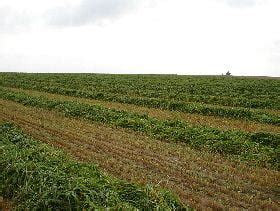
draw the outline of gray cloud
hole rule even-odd
[[[113,20],[120,17],[122,15],[135,9],[138,5],[140,1],[138,0],[83,0],[79,6],[75,7],[61,7],[50,10],[46,13],[47,19],[48,24],[52,25],[63,26],[77,26],[84,25],[90,23],[100,23],[107,20]]]
[[[8,33],[21,32],[33,27],[32,26],[36,23],[39,23],[39,25],[51,25],[60,27],[73,26],[79,26],[89,24],[97,24],[102,23],[105,21],[111,21],[116,19],[130,12],[134,11],[141,5],[152,7],[156,0],[81,0],[81,3],[77,6],[66,6],[68,5],[47,9],[46,8],[45,12],[39,13],[31,9],[27,11],[25,10],[14,10],[13,7],[6,5],[0,5],[0,32],[4,33]]]

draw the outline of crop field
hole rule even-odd
[[[0,73],[0,99],[1,111],[0,116],[1,130],[0,151],[0,196],[8,206],[23,209],[90,209],[94,208],[155,209],[257,209],[280,210],[280,79],[274,78],[211,76],[141,75],[73,74],[44,74]]]

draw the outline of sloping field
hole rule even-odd
[[[216,209],[280,209],[280,175],[279,170],[280,156],[279,97],[277,93],[280,89],[280,80],[252,78],[244,78],[165,76],[144,76],[71,74],[1,74],[0,104],[1,108],[0,122],[11,122],[23,129],[24,132],[36,139],[63,150],[75,159],[84,162],[97,164],[102,171],[121,179],[142,185],[151,184],[170,190],[177,195],[184,204],[199,209],[211,208]]]
[[[31,89],[66,95],[82,97],[113,102],[125,103],[167,110],[181,111],[185,113],[192,113],[210,116],[216,116],[246,120],[277,125],[280,126],[280,121],[279,114],[273,114],[279,107],[280,98],[278,94],[280,91],[280,80],[269,80],[243,79],[227,77],[196,77],[174,76],[157,76],[125,75],[79,74],[2,74],[2,79],[0,85],[8,87]],[[267,109],[272,109],[272,112],[267,112]]]
[[[196,114],[165,110],[150,108],[129,104],[96,100],[68,96],[37,91],[13,88],[6,88],[9,90],[25,93],[31,96],[43,97],[47,97],[48,99],[59,100],[71,101],[83,103],[91,105],[98,105],[103,106],[107,108],[126,111],[133,112],[145,115],[146,114],[152,117],[160,119],[180,120],[189,122],[193,124],[212,127],[217,128],[224,130],[238,130],[248,132],[264,132],[280,134],[280,127],[278,126],[267,124],[258,123],[251,121],[231,119],[221,117],[213,116],[207,116]],[[280,114],[278,111],[266,110],[269,113]]]
[[[276,207],[279,199],[276,185],[280,178],[279,172],[266,169],[254,169],[240,163],[227,161],[220,156],[209,153],[202,154],[198,151],[192,150],[184,145],[168,143],[152,139],[126,130],[109,128],[105,126],[91,123],[83,120],[71,119],[65,117],[55,112],[46,111],[41,109],[28,108],[19,104],[7,101],[1,101],[1,105],[4,109],[0,119],[12,121],[33,137],[55,146],[61,147],[78,159],[95,162],[109,173],[134,182],[159,184],[176,192],[185,203],[197,208],[209,207],[216,208],[234,207],[239,208],[260,207]]]
[[[275,168],[279,169],[279,135],[260,132],[254,133],[246,133],[239,131],[224,131],[209,127],[194,125],[184,121],[176,120],[163,120],[150,117],[147,115],[106,108],[98,105],[91,105],[69,101],[51,100],[45,97],[36,97],[28,95],[24,93],[11,91],[1,88],[0,92],[3,99],[10,100],[29,106],[45,108],[49,110],[53,110],[58,111],[67,116],[77,117],[87,119],[96,122],[105,123],[114,127],[126,128],[143,133],[153,138],[176,142],[183,142],[194,148],[208,150],[212,152],[219,153],[232,158],[237,158],[243,160],[248,160],[251,164]]]
[[[116,210],[121,208],[130,210],[139,209],[183,209],[182,205],[173,195],[166,191],[152,186],[138,186],[109,176],[101,172],[94,164],[77,162],[70,158],[60,151],[41,142],[33,139],[25,134],[20,130],[9,123],[0,125],[1,136],[0,149],[0,156],[1,182],[0,190],[2,195],[12,198],[16,204],[11,204],[15,209],[22,210],[80,210],[87,209],[87,210],[108,208]]]

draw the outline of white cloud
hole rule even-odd
[[[30,23],[32,19],[30,16],[30,15],[23,11],[20,12],[13,10],[14,9],[8,6],[4,6],[6,7],[0,7],[0,32],[20,32],[23,30],[24,30],[30,26]]]
[[[280,36],[280,29],[278,25],[280,5],[280,0],[267,0],[265,4],[260,4],[242,9],[238,9],[218,0],[155,0],[156,5],[148,5],[152,1],[139,0],[135,3],[120,4],[120,0],[115,1],[119,6],[112,4],[101,3],[102,7],[96,5],[98,1],[50,0],[42,6],[37,0],[26,0],[24,5],[13,4],[8,2],[24,2],[21,0],[6,0],[6,5],[16,12],[14,17],[20,22],[23,12],[27,11],[31,18],[28,28],[20,33],[5,33],[0,31],[0,71],[42,71],[51,72],[55,71],[68,72],[68,71],[130,73],[169,73],[192,74],[221,74],[229,69],[234,75],[280,75],[280,67],[277,41]],[[50,11],[61,11],[57,16],[51,15]],[[45,24],[53,18],[52,22],[56,27]],[[68,15],[63,12],[65,8],[71,8]],[[108,20],[110,24],[100,25],[100,23]],[[25,24],[9,21],[19,26]],[[96,11],[86,13],[80,11]],[[7,21],[1,25],[7,25]],[[110,2],[114,0],[106,0]]]
[[[271,63],[272,67],[275,71],[279,71],[280,63],[280,40],[275,41],[272,45],[271,48],[268,49],[269,60]]]

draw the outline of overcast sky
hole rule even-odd
[[[257,75],[280,76],[280,0],[274,0],[23,0],[0,0],[0,71],[43,72],[92,72],[115,73],[146,73],[199,74],[219,74],[224,73],[228,70],[235,75]]]

